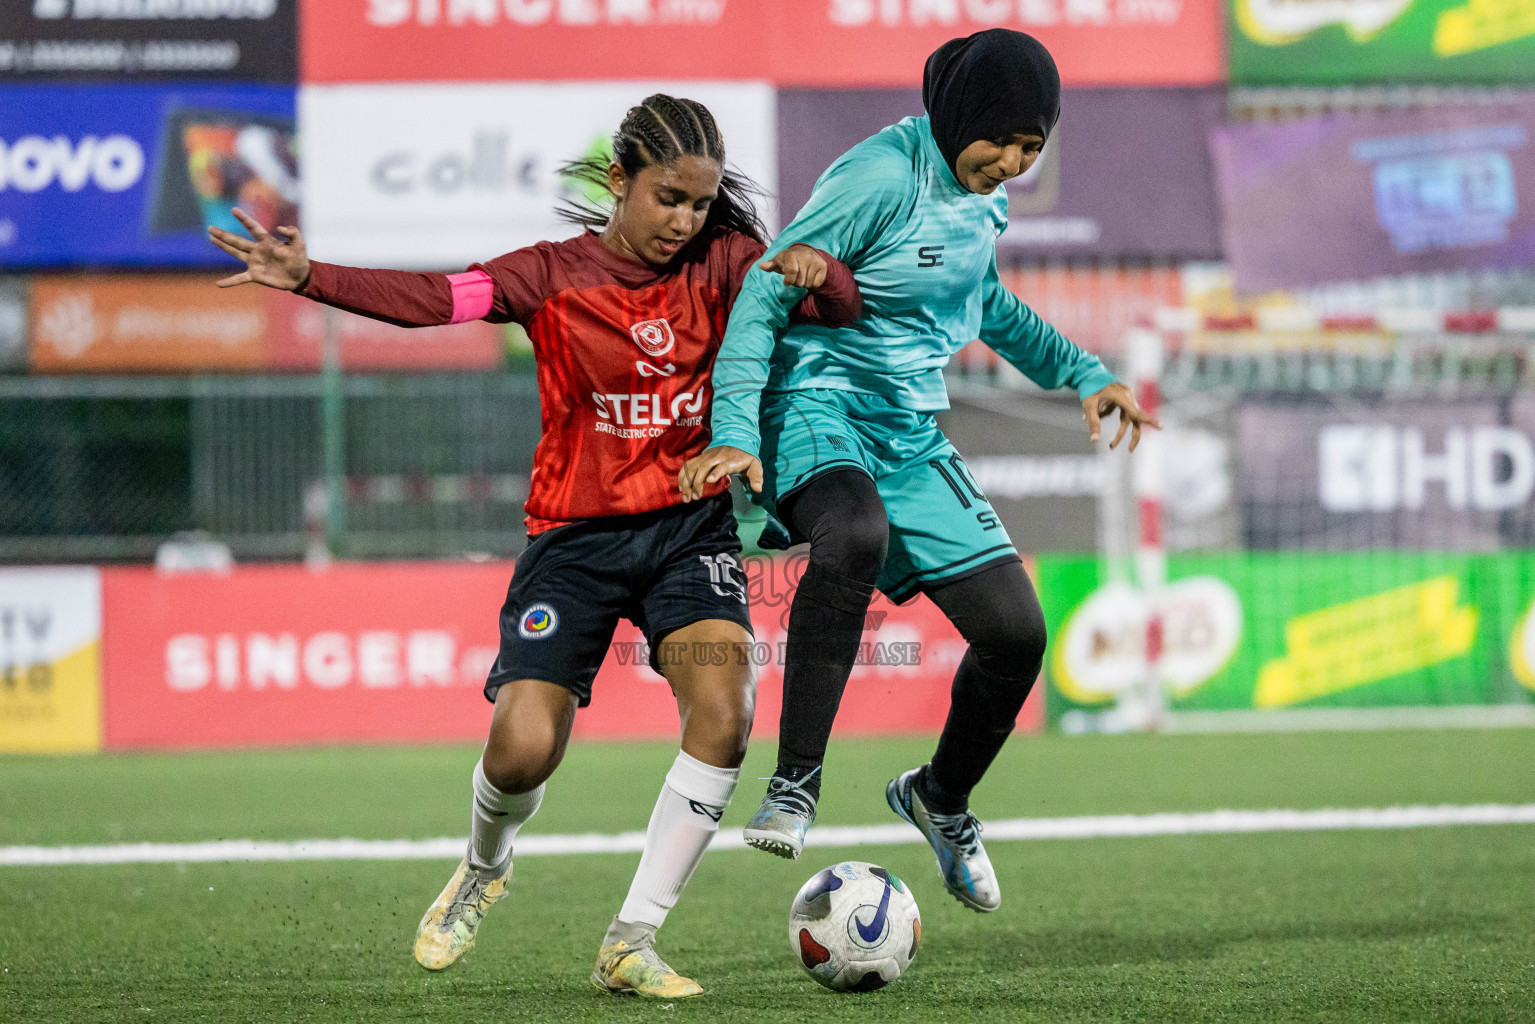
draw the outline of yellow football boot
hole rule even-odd
[[[509,859],[504,874],[486,883],[469,866],[466,858],[459,865],[451,879],[420,922],[414,945],[414,957],[424,968],[434,971],[445,970],[460,958],[473,946],[478,927],[491,906],[506,895],[512,867]]]
[[[675,999],[701,995],[704,991],[695,981],[677,974],[657,955],[653,947],[654,928],[621,922],[615,918],[600,950],[591,980],[597,988],[616,994],[637,995],[650,998]]]

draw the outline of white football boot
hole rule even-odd
[[[819,766],[802,780],[792,781],[776,775],[771,778],[762,805],[742,831],[746,844],[786,859],[796,860],[803,848],[806,834],[816,815],[817,797],[803,787],[820,770]]]
[[[948,891],[965,906],[982,913],[995,911],[1001,904],[1000,888],[994,871],[980,839],[981,825],[968,811],[956,814],[942,814],[928,810],[913,785],[921,768],[907,771],[889,782],[886,789],[887,803],[896,814],[922,832],[936,853],[939,872]]]

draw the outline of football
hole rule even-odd
[[[866,862],[851,861],[835,864],[817,873],[799,890],[791,905],[789,925],[791,949],[809,974],[820,984],[835,991],[862,992],[874,991],[896,980],[912,962],[920,943],[921,927],[918,907],[908,888],[897,875],[882,867]]]

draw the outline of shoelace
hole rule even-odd
[[[813,818],[816,810],[816,799],[804,791],[805,785],[821,770],[819,766],[802,779],[791,781],[775,775],[770,779],[765,802],[776,809]]]
[[[477,910],[486,885],[475,872],[470,871],[459,891],[449,905],[444,915],[442,926],[444,930],[450,929],[464,913],[468,909],[472,907]]]
[[[977,853],[980,845],[979,834],[982,830],[981,824],[969,811],[956,814],[939,814],[928,811],[928,819],[933,825],[950,844],[960,849],[965,856],[972,856]]]

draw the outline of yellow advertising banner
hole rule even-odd
[[[100,751],[102,738],[101,683],[101,586],[99,573],[92,568],[0,569],[0,753],[72,753]]]

